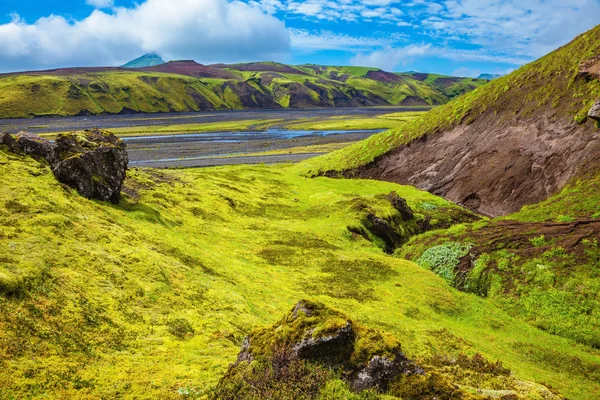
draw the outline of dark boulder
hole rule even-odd
[[[391,192],[387,197],[387,198],[395,209],[399,212],[404,222],[414,219],[414,213],[412,209],[408,205],[407,201],[399,196],[396,192]]]
[[[5,132],[1,132],[3,133],[0,133],[0,145],[4,145],[7,146],[8,150],[13,153],[20,154],[22,153],[22,149],[21,147],[15,139],[9,134]]]
[[[51,142],[38,136],[31,134],[27,132],[21,132],[17,135],[16,140],[25,154],[28,155],[45,159],[52,164],[54,160],[54,152],[53,147]]]
[[[594,103],[588,113],[588,117],[596,121],[600,121],[600,99]]]
[[[405,375],[424,374],[424,370],[407,359],[399,350],[392,359],[385,356],[373,356],[366,367],[361,370],[351,379],[350,386],[354,392],[358,392],[372,388],[376,388],[381,391],[387,390],[387,385],[392,379],[401,374]]]
[[[346,316],[319,303],[302,300],[279,322],[271,327],[256,329],[245,338],[236,362],[229,368],[228,377],[245,375],[235,373],[236,368],[242,368],[250,362],[259,359],[273,360],[275,352],[282,352],[288,361],[298,360],[325,366],[341,372],[347,377],[350,387],[357,392],[372,388],[384,390],[390,381],[400,375],[422,374],[423,370],[405,357],[397,340],[379,331],[361,326],[355,323]]]
[[[390,222],[371,213],[368,213],[363,223],[366,229],[370,231],[374,235],[385,241],[385,249],[386,253],[392,254],[396,248],[400,247],[404,243],[405,239],[400,235],[396,231]]]
[[[55,139],[54,152],[56,159],[52,167],[55,177],[61,182],[78,190],[80,194],[87,198],[119,203],[121,187],[126,175],[128,160],[125,143],[110,132],[94,129],[87,131],[60,135]]]

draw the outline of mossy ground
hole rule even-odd
[[[355,206],[358,198],[382,217],[395,212],[384,196],[395,190],[418,213],[440,221],[457,207],[428,193],[386,182],[300,178],[290,167],[247,166],[175,171],[131,170],[126,185],[126,196],[118,206],[88,200],[57,183],[47,165],[32,159],[14,156],[0,149],[0,293],[0,398],[171,398],[196,397],[215,384],[236,356],[243,337],[253,328],[273,323],[302,298],[313,298],[342,311],[356,322],[391,333],[400,341],[408,358],[426,361],[437,355],[482,354],[491,361],[500,360],[520,379],[547,383],[572,399],[599,398],[600,352],[585,345],[541,330],[484,299],[452,289],[443,279],[411,262],[384,255],[379,245],[349,231],[347,226],[361,224],[362,211]],[[335,381],[327,387],[335,394]]]
[[[509,313],[551,333],[575,340],[600,350],[600,215],[599,202],[600,174],[589,172],[572,180],[560,193],[539,204],[527,206],[515,214],[489,221],[454,226],[448,230],[428,233],[412,240],[397,255],[415,260],[425,268],[434,270],[451,284],[465,291],[486,297]],[[452,248],[461,248],[460,254],[451,257],[447,256]]]

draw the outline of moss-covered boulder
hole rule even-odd
[[[31,156],[40,158],[48,160],[51,164],[54,160],[54,152],[53,147],[51,142],[45,139],[27,132],[21,132],[17,135],[16,140],[24,153]]]
[[[299,364],[316,376],[321,376],[328,370],[330,374],[343,376],[352,390],[358,392],[370,389],[385,391],[390,381],[400,375],[422,374],[423,370],[405,357],[401,350],[401,345],[395,338],[382,332],[364,327],[354,322],[342,313],[327,307],[321,303],[304,300],[296,304],[292,310],[273,326],[253,330],[245,339],[237,359],[219,385],[219,398],[244,398],[237,390],[245,390],[248,377],[257,374],[256,366],[268,365],[268,369],[287,370],[292,365]]]
[[[22,149],[21,147],[15,139],[9,134],[5,132],[0,132],[0,145],[5,145],[8,150],[9,151],[16,154],[20,154],[22,153]]]
[[[54,152],[56,160],[53,164],[53,172],[57,180],[74,188],[84,197],[117,203],[120,199],[120,193],[123,182],[126,176],[128,157],[125,143],[110,132],[95,129],[78,132],[58,135],[54,145]]]

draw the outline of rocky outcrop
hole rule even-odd
[[[120,199],[121,187],[126,175],[128,160],[125,143],[110,132],[101,131],[97,129],[88,131],[59,135],[55,142],[54,149],[56,156],[56,161],[51,167],[57,180],[74,188],[84,197],[117,203]]]
[[[399,235],[394,228],[394,226],[384,219],[377,216],[375,214],[369,213],[363,223],[366,229],[376,236],[383,240],[385,243],[385,251],[390,254],[398,247],[404,243],[406,239]]]
[[[0,133],[0,145],[3,145],[7,147],[9,151],[16,154],[20,154],[22,153],[22,149],[21,147],[15,139],[9,134],[5,132],[1,132],[3,133]]]
[[[398,342],[378,331],[365,328],[355,323],[346,316],[319,303],[303,300],[296,304],[294,308],[277,324],[268,328],[257,329],[245,338],[236,362],[230,369],[238,368],[254,360],[272,356],[275,351],[284,352],[287,360],[301,360],[326,366],[343,372],[348,378],[349,386],[357,392],[373,388],[384,390],[390,381],[401,374],[405,375],[422,374],[423,370],[405,357]],[[231,369],[227,376],[235,376]]]
[[[16,140],[6,133],[0,133],[0,145],[5,145],[13,153],[28,155],[48,161],[57,180],[75,189],[83,196],[87,198],[118,203],[123,182],[126,176],[128,161],[128,156],[125,143],[110,132],[94,129],[84,131],[58,135],[54,143],[35,135],[25,132],[18,133]]]
[[[600,121],[600,99],[593,104],[588,113],[588,117],[596,121]]]
[[[396,192],[391,192],[387,197],[387,198],[395,209],[399,212],[404,222],[414,219],[414,213],[412,209],[408,205],[407,201],[403,198],[399,197]]]
[[[52,164],[54,160],[54,152],[53,147],[51,142],[38,136],[25,132],[21,132],[17,135],[16,140],[20,146],[23,152],[27,155],[45,159]]]
[[[579,75],[584,78],[589,80],[596,79],[600,78],[600,54],[598,56],[582,61],[579,66]]]
[[[343,173],[344,177],[378,179],[417,187],[467,207],[480,214],[491,216],[505,215],[518,211],[521,207],[541,201],[556,193],[571,178],[587,165],[597,161],[600,156],[600,133],[592,124],[575,124],[572,118],[566,120],[556,119],[551,112],[540,111],[532,118],[513,121],[500,118],[492,114],[482,116],[469,125],[459,125],[451,129],[401,146],[380,157],[370,164]]]

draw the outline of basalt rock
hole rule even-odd
[[[600,99],[594,103],[588,113],[588,117],[596,121],[600,121]]]
[[[110,132],[101,131],[97,129],[87,131],[60,135],[55,140],[54,151],[56,160],[51,167],[57,180],[76,189],[83,197],[119,203],[121,187],[126,175],[128,160],[125,143]]]
[[[4,145],[7,146],[8,150],[13,153],[17,154],[21,154],[22,153],[22,149],[21,147],[15,139],[9,134],[5,132],[1,132],[3,133],[0,133],[0,145]]]
[[[51,142],[38,136],[31,134],[27,132],[21,132],[17,135],[16,140],[25,154],[28,155],[45,159],[52,164],[54,160],[54,152],[53,147]]]
[[[402,245],[405,240],[399,235],[391,224],[386,220],[375,215],[376,214],[369,213],[363,223],[366,228],[374,235],[382,239],[385,243],[385,251],[390,254],[394,252],[395,249]]]
[[[283,352],[288,360],[299,360],[326,366],[343,373],[347,378],[350,388],[357,392],[373,388],[385,390],[389,382],[400,375],[423,374],[423,370],[405,357],[398,342],[381,332],[363,327],[355,323],[346,316],[319,303],[303,300],[298,303],[281,321],[271,327],[254,330],[245,338],[236,362],[226,376],[244,376],[235,373],[235,368],[241,368],[256,359],[280,359],[274,353]],[[273,367],[281,368],[281,364]]]
[[[407,201],[399,196],[396,192],[391,192],[387,197],[387,198],[395,209],[399,212],[404,222],[414,219],[414,214],[412,209],[408,205]]]

